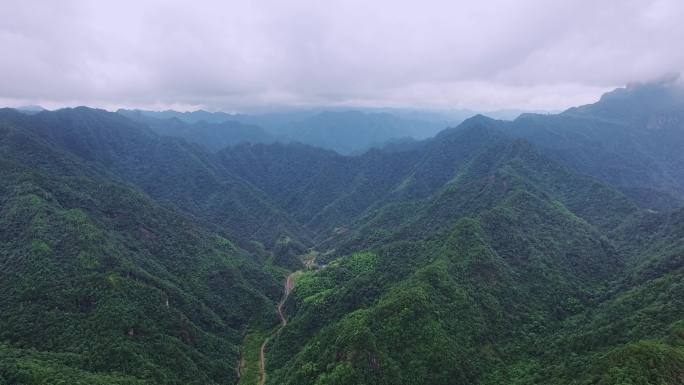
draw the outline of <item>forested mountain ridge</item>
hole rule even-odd
[[[371,215],[375,212],[383,212],[382,208],[396,205],[404,210],[409,206],[414,207],[437,194],[457,178],[464,178],[475,158],[498,153],[504,148],[528,151],[528,155],[539,158],[529,169],[541,168],[546,170],[544,175],[537,176],[535,183],[543,183],[546,177],[553,177],[555,182],[546,184],[560,195],[570,184],[566,179],[579,178],[560,164],[544,157],[524,142],[515,142],[508,139],[507,122],[493,120],[482,116],[476,116],[409,151],[389,152],[374,150],[355,157],[344,157],[331,152],[300,145],[242,145],[218,153],[227,168],[246,179],[273,198],[283,210],[291,212],[313,232],[324,232],[316,238],[321,240],[329,236],[332,230],[341,226],[346,227],[364,215]],[[616,213],[604,209],[606,203],[625,214],[632,205],[626,198],[594,180],[585,177],[585,184],[597,189],[596,194],[608,194],[601,203],[604,207],[596,207],[575,203],[574,208],[584,211],[587,216],[615,225],[618,219],[609,219]],[[403,212],[399,215],[405,222],[409,212]],[[473,169],[476,174],[489,171]]]
[[[218,234],[209,232],[174,210],[160,206],[141,192],[105,177],[71,154],[58,151],[47,141],[22,128],[3,123],[0,129],[0,145],[2,149],[0,235],[2,243],[1,277],[0,380],[9,383],[225,383],[227,378],[235,377],[234,364],[238,359],[242,330],[251,322],[270,322],[270,308],[279,291],[278,276],[268,273],[246,253]]]
[[[0,383],[48,383],[52,378],[73,383],[250,383],[256,347],[251,337],[268,335],[278,321],[275,310],[284,276],[301,268],[305,252],[312,268],[296,276],[294,289],[283,305],[288,324],[272,336],[265,352],[266,384],[678,384],[684,382],[684,228],[680,173],[684,155],[675,149],[684,139],[679,94],[667,84],[633,86],[604,96],[598,103],[553,115],[524,115],[511,122],[476,116],[425,141],[390,150],[374,149],[353,157],[299,143],[243,143],[216,151],[160,132],[144,122],[113,113],[82,107],[28,115],[9,109],[0,110],[0,262],[3,274],[0,280]]]
[[[668,83],[658,84],[639,84],[616,90],[605,95],[597,103],[568,110],[558,115],[543,115],[525,114],[511,123],[509,130],[512,135],[523,138],[548,151],[549,155],[560,160],[580,172],[598,177],[624,192],[640,205],[658,210],[675,208],[684,204],[684,155],[681,149],[684,145],[684,97],[680,86]]]
[[[296,233],[298,238],[305,240],[307,236],[305,232],[270,204],[268,198],[238,177],[230,174],[216,160],[214,155],[198,146],[181,139],[156,135],[144,125],[133,122],[117,114],[81,107],[25,116],[5,109],[1,118],[11,125],[17,125],[48,141],[101,171],[121,181],[135,185],[156,200],[172,202],[177,208],[230,231],[232,239],[239,241],[245,246],[254,241],[264,243],[270,248],[282,234]]]

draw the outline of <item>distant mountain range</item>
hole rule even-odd
[[[447,110],[441,111],[394,109],[360,109],[352,110],[308,109],[250,115],[246,114],[230,114],[222,112],[209,112],[201,110],[192,112],[128,110],[119,110],[118,113],[149,125],[153,130],[162,135],[178,136],[205,146],[212,150],[217,150],[240,143],[247,142],[251,143],[296,142],[333,150],[343,154],[359,154],[371,148],[379,148],[392,141],[419,140],[431,137],[444,128],[453,126],[478,113],[470,110]],[[515,110],[493,111],[491,116],[506,119],[512,119],[524,112]]]
[[[0,384],[260,384],[324,385],[343,384],[598,384],[681,384],[684,371],[684,150],[684,98],[677,84],[638,84],[606,94],[597,103],[554,114],[524,114],[510,121],[475,115],[458,124],[394,111],[313,111],[258,116],[200,112],[105,111],[83,107],[27,114],[13,109],[0,109]],[[283,296],[284,282],[293,283],[292,291]]]
[[[156,112],[135,110],[118,110],[120,114],[148,125],[159,134],[164,135],[179,136],[213,150],[218,150],[228,146],[246,142],[253,143],[296,142],[333,150],[343,154],[358,154],[374,147],[380,147],[389,141],[403,138],[422,139],[432,136],[445,127],[457,124],[461,120],[423,120],[407,118],[387,113],[352,111],[299,111],[260,115],[231,115],[224,113],[211,113],[204,111],[181,113],[173,111]]]

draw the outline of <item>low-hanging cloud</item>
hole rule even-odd
[[[533,0],[468,2],[429,0],[419,2],[390,0],[272,1],[100,1],[78,0],[55,1],[5,0],[0,7],[0,44],[5,52],[0,62],[0,102],[7,104],[41,103],[50,106],[84,104],[107,107],[164,107],[234,110],[263,106],[339,105],[498,108],[559,108],[590,101],[607,89],[635,81],[645,81],[684,70],[684,51],[680,46],[684,38],[684,3],[679,0],[641,1],[551,1]]]

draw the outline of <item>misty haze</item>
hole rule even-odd
[[[165,1],[5,0],[0,6],[0,41],[5,53],[0,61],[0,384],[181,385],[684,385],[684,79],[684,3],[674,0],[638,1],[422,1]]]

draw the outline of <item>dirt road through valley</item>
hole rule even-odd
[[[295,273],[289,274],[285,282],[283,296],[277,306],[277,312],[280,319],[280,325],[269,337],[265,339],[260,349],[259,368],[259,385],[264,385],[266,380],[266,370],[265,366],[266,364],[265,357],[266,347],[269,341],[282,330],[283,327],[287,325],[287,320],[284,315],[282,309],[284,304],[293,288]]]

